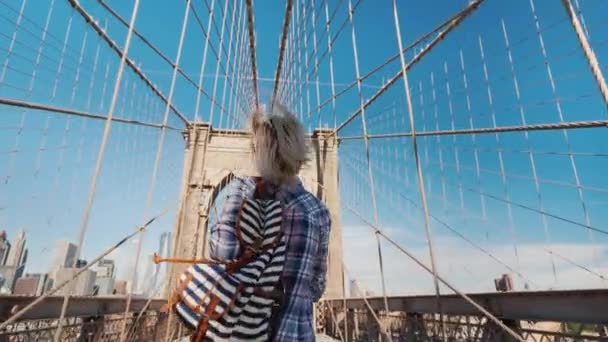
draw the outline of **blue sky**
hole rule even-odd
[[[528,277],[538,277],[539,288],[601,285],[596,276],[564,261],[554,261],[564,275],[555,282],[550,275],[552,267],[546,248],[572,256],[574,261],[601,273],[608,267],[607,236],[597,232],[590,238],[585,225],[607,231],[608,182],[601,171],[608,169],[605,127],[581,130],[551,131],[524,133],[419,137],[418,142],[427,195],[433,232],[438,244],[440,269],[451,273],[465,289],[479,290],[471,282],[487,284],[506,269],[447,229],[438,219],[511,265],[519,263],[513,252],[513,236]],[[563,121],[607,120],[606,110],[561,3],[536,0],[535,5],[548,60],[555,83],[555,91],[551,88],[529,1],[487,1],[408,73],[417,131],[488,127],[522,125],[521,112],[529,124],[552,123]],[[0,123],[0,225],[13,238],[19,228],[27,229],[30,252],[29,271],[45,271],[52,254],[51,242],[60,238],[76,241],[104,122],[2,106]],[[43,46],[42,33],[51,2],[40,5],[28,0],[12,49],[11,42],[22,0],[12,0],[0,3],[0,56],[6,73],[0,85],[0,97],[59,106],[106,115],[119,60],[65,1],[55,0]],[[146,255],[156,247],[161,232],[172,230],[181,177],[183,141],[179,131],[184,124],[170,112],[168,124],[179,130],[167,130],[152,206],[147,212],[144,207],[159,137],[159,129],[113,123],[85,242],[85,258],[92,258],[149,217],[169,208],[169,213],[151,227],[145,238]],[[371,140],[369,147],[381,225],[405,246],[427,256],[411,141],[407,138]],[[340,152],[340,180],[346,257],[356,255],[362,240],[364,250],[375,251],[372,239],[362,233],[363,223],[345,207],[353,207],[369,220],[373,220],[364,147],[362,140],[343,140]],[[365,74],[398,51],[390,1],[361,0],[354,17],[360,71]],[[285,4],[260,0],[254,3],[259,88],[263,102],[271,95]],[[142,1],[135,27],[173,61],[185,8],[183,2]],[[405,46],[462,8],[467,1],[400,1],[399,12]],[[115,116],[152,123],[161,123],[165,107],[130,70],[124,76]],[[369,134],[410,131],[401,79],[365,111]],[[606,4],[598,0],[579,0],[589,37],[605,74],[608,49],[605,36]],[[171,68],[135,37],[129,55],[166,96],[170,90]],[[332,46],[336,91],[355,80],[351,26],[347,24]],[[317,112],[316,84],[303,85],[303,98],[291,107],[309,128],[335,125],[331,103]],[[197,82],[205,39],[194,17],[190,15],[180,67]],[[196,110],[196,90],[182,77],[178,77],[173,103],[189,119],[209,120],[212,104],[203,96]],[[121,47],[127,31],[94,0],[80,2]],[[401,67],[397,59],[363,82],[362,97],[367,99]],[[347,266],[377,291],[379,285],[373,252],[364,264],[351,257]],[[360,105],[356,86],[335,100],[335,117],[339,124]],[[328,56],[319,62],[319,103],[331,97]],[[332,38],[347,18],[347,1],[329,1],[329,12],[337,11],[331,26]],[[302,36],[313,33],[310,12],[305,26],[302,2],[296,2],[294,31]],[[209,51],[202,87],[211,93],[214,87],[217,58]],[[325,13],[322,6],[316,25],[319,55],[328,47],[324,33]],[[507,27],[520,95],[516,95],[501,22]],[[306,74],[304,48],[295,48],[292,72]],[[108,4],[128,20],[133,2],[108,0]],[[342,137],[362,135],[360,116],[339,132]],[[210,19],[203,1],[193,2],[204,28]],[[582,208],[568,151],[573,155],[587,215]],[[218,79],[216,98],[230,104],[230,90],[223,97],[224,78]],[[242,8],[237,2],[234,26],[228,15],[225,38],[232,26],[236,33]],[[227,118],[214,107],[213,126],[226,126]],[[419,285],[393,281],[394,291],[406,292]],[[481,262],[476,269],[455,257],[453,252]],[[131,260],[135,244],[122,249],[117,258]],[[219,32],[213,27],[210,46],[219,47]],[[213,13],[219,29],[222,23],[219,0]],[[540,190],[536,190],[530,156],[531,149]],[[420,285],[420,291],[432,292],[432,281]],[[484,49],[487,83],[480,51],[480,38]],[[307,44],[309,58],[313,52],[312,38]],[[561,218],[541,217],[540,210]],[[476,277],[462,277],[470,268]],[[39,46],[43,54],[36,64]],[[128,262],[120,270],[127,275]],[[581,280],[571,284],[562,278]],[[68,48],[62,52],[65,36]],[[313,108],[308,109],[307,94]]]

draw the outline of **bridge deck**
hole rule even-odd
[[[469,294],[471,298],[498,317],[522,320],[577,322],[593,324],[605,324],[608,314],[608,290],[602,289],[589,290],[537,291]],[[427,296],[396,296],[388,298],[389,308],[394,311],[421,313],[437,313],[437,298],[431,294]],[[441,295],[441,302],[442,311],[447,314],[456,315],[478,315],[480,312],[459,295]],[[363,298],[348,298],[346,306],[351,309],[361,309],[366,310],[367,306]],[[377,310],[384,310],[384,302],[382,297],[371,297],[366,299],[371,307]],[[344,305],[342,299],[329,300],[338,313]]]

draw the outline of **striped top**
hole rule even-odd
[[[306,191],[299,180],[294,180],[290,184],[277,187],[266,186],[266,191],[274,194],[276,199],[283,203],[283,229],[287,242],[286,258],[282,278],[287,296],[280,317],[280,323],[275,336],[275,341],[314,341],[313,310],[313,303],[319,300],[325,290],[329,236],[331,221],[328,209],[313,195]],[[243,199],[252,197],[255,189],[255,181],[251,178],[238,178],[228,185],[226,201],[216,223],[210,230],[210,257],[225,261],[236,259],[239,253],[238,239],[234,228]]]

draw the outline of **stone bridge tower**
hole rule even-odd
[[[175,256],[185,258],[205,255],[207,243],[207,224],[211,208],[216,197],[233,176],[256,175],[251,162],[251,153],[250,136],[248,132],[239,130],[215,130],[210,125],[197,123],[190,126],[184,134],[186,146],[182,179],[182,191],[173,238]],[[327,289],[324,295],[329,298],[343,296],[342,234],[340,216],[340,204],[338,187],[337,140],[330,130],[315,130],[311,136],[309,161],[303,168],[300,175],[306,188],[325,202],[331,212],[332,226],[329,247]],[[179,273],[183,271],[186,265],[175,265],[170,273],[172,287]]]

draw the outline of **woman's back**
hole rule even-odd
[[[277,315],[274,336],[274,340],[281,341],[314,341],[313,312],[313,302],[319,300],[325,290],[328,241],[331,222],[329,212],[323,203],[305,189],[296,177],[280,186],[265,186],[265,192],[283,204],[283,222],[282,227],[287,243],[286,259],[282,279],[285,295],[281,308]],[[255,182],[252,178],[236,179],[229,187],[225,207],[218,223],[212,227],[210,237],[210,251],[213,258],[233,259],[236,255],[234,236],[231,231],[236,220],[240,204],[244,198],[252,197],[255,189]]]
[[[270,113],[254,112],[251,118],[253,160],[262,181],[264,192],[283,204],[282,230],[287,243],[285,263],[281,279],[285,295],[274,321],[273,340],[280,341],[314,341],[313,312],[313,302],[319,300],[325,289],[327,265],[327,251],[331,222],[328,210],[315,196],[305,190],[297,175],[307,159],[308,150],[307,139],[303,127],[296,117],[277,103],[272,108]],[[218,259],[233,260],[238,254],[238,241],[234,232],[241,204],[244,198],[252,196],[256,193],[256,182],[252,177],[233,181],[221,219],[211,228],[210,241],[211,256]]]

